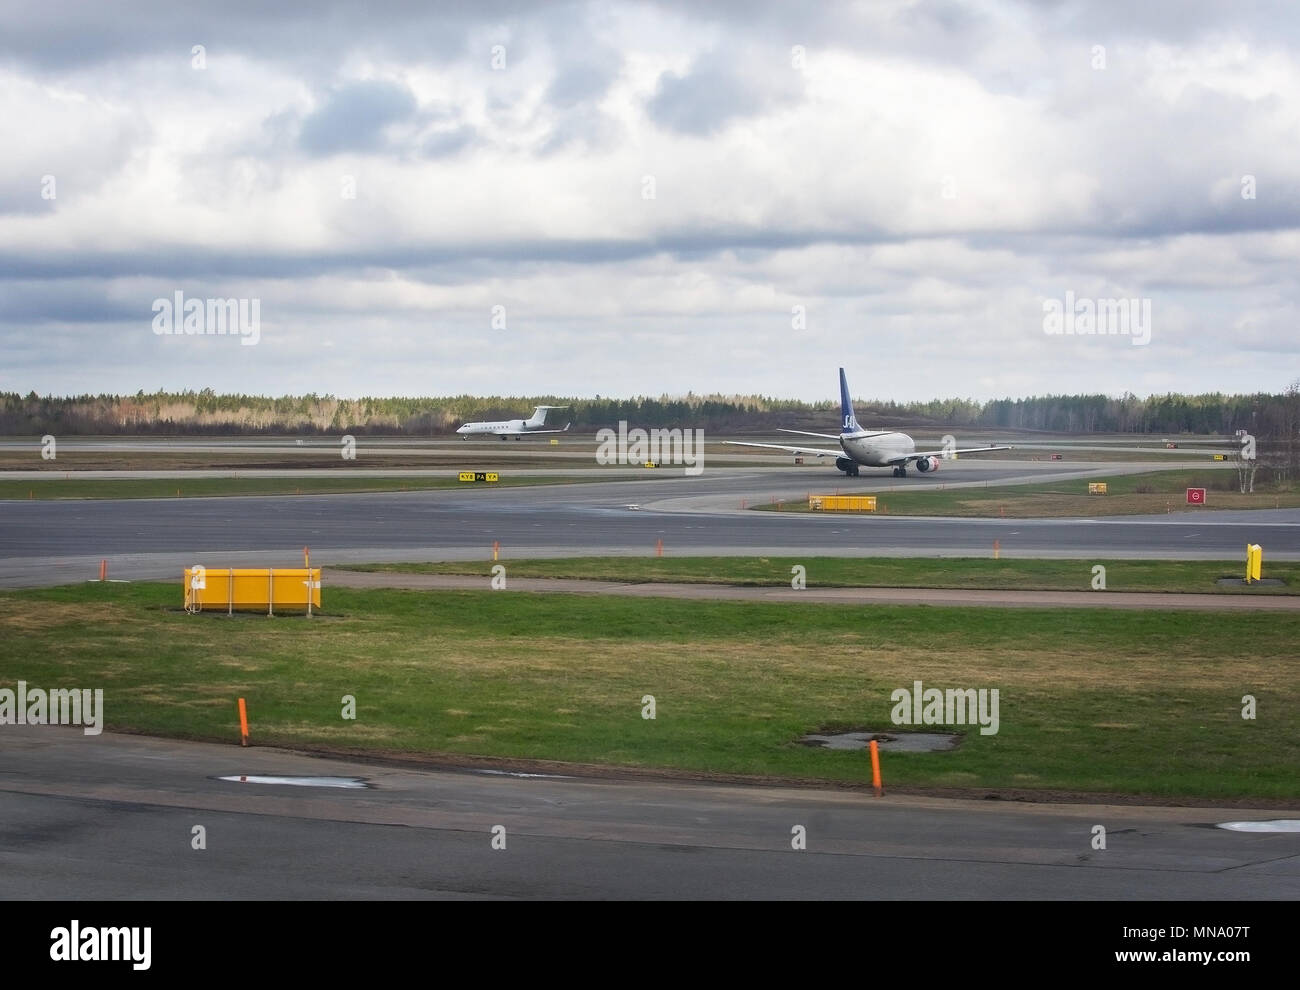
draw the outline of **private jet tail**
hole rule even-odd
[[[532,431],[539,431],[546,423],[547,414],[549,410],[569,408],[566,406],[537,406],[534,410],[533,415],[524,423],[525,429]],[[547,431],[550,432],[563,432],[561,431]],[[569,427],[566,425],[565,430]]]

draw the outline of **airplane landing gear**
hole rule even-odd
[[[857,463],[847,458],[841,457],[836,459],[836,467],[843,472],[849,477],[857,477],[859,474],[859,467]]]
[[[893,470],[893,477],[906,477],[906,466],[896,466]]]

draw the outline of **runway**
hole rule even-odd
[[[96,738],[58,727],[5,726],[0,759],[0,898],[94,899],[873,899],[1250,900],[1300,897],[1300,836],[1238,834],[1211,827],[1218,821],[1295,817],[1277,810],[1168,808],[990,802],[801,787],[729,785],[634,776],[582,777],[574,768],[548,768],[554,777],[509,776],[510,764],[495,762],[476,772],[104,733]],[[11,587],[86,581],[106,557],[112,579],[177,578],[186,564],[297,564],[308,545],[315,565],[368,560],[487,559],[498,540],[503,559],[580,554],[650,554],[661,540],[666,554],[986,555],[997,539],[1005,556],[1239,558],[1246,541],[1266,545],[1270,559],[1300,559],[1300,509],[1073,520],[975,520],[751,512],[740,504],[852,485],[832,471],[717,467],[696,478],[661,474],[645,479],[506,489],[473,488],[367,495],[96,501],[10,501],[0,506],[0,583]],[[1080,479],[1108,468],[969,462],[947,471],[941,484],[997,485],[1018,478]],[[346,790],[219,780],[256,774],[337,775],[364,780],[366,789]],[[858,489],[878,492],[932,486],[936,478],[857,478]],[[1108,830],[1107,850],[1092,848],[1094,826]],[[203,826],[206,849],[191,848],[194,826]],[[505,828],[506,849],[491,847],[496,826]],[[791,847],[795,827],[807,837],[805,850]]]
[[[291,565],[301,561],[302,547],[311,547],[313,563],[328,566],[343,562],[488,558],[496,542],[504,558],[587,555],[648,555],[662,542],[665,554],[899,556],[982,556],[991,554],[995,540],[1006,557],[1239,559],[1247,542],[1263,545],[1268,559],[1300,559],[1300,509],[1176,513],[1164,516],[1018,520],[821,515],[745,511],[740,507],[776,498],[801,499],[810,491],[863,491],[883,493],[944,484],[1004,484],[1016,479],[1063,480],[1144,468],[1138,464],[1063,467],[1021,462],[970,462],[945,465],[943,478],[892,478],[883,472],[851,480],[831,471],[714,468],[697,477],[661,474],[651,479],[496,489],[485,488],[351,495],[124,500],[9,501],[0,514],[0,586],[67,583],[94,577],[101,559],[109,560],[110,576],[124,579],[171,578],[192,563],[220,566]]]
[[[1217,822],[1295,817],[1293,813],[1239,807],[1214,809],[995,803],[804,788],[722,785],[674,781],[531,777],[403,767],[317,758],[282,750],[194,743],[106,733],[90,739],[74,728],[10,726],[0,758],[0,899],[682,899],[1255,900],[1300,898],[1300,834],[1240,834],[1212,827]],[[268,774],[359,777],[370,787],[352,790],[226,781],[219,777]],[[1097,824],[1108,833],[1104,851],[1092,847]],[[193,849],[194,826],[203,826],[205,849]],[[492,848],[493,829],[503,827],[505,848]],[[805,850],[793,848],[796,825],[804,829]]]

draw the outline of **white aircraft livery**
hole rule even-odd
[[[517,440],[526,435],[567,432],[571,424],[567,422],[563,429],[545,429],[547,412],[551,410],[569,408],[565,406],[536,406],[530,418],[493,422],[464,423],[457,431],[467,441],[473,435],[492,435],[500,437],[503,441],[512,435]]]
[[[894,477],[906,476],[908,462],[915,461],[917,470],[923,473],[939,470],[940,460],[956,454],[1012,449],[1008,446],[992,446],[973,448],[946,448],[934,451],[917,451],[912,437],[904,433],[867,431],[859,425],[851,404],[844,369],[840,367],[841,432],[835,435],[789,430],[779,431],[837,440],[842,450],[729,441],[733,445],[777,449],[801,455],[830,456],[836,458],[836,467],[848,476],[859,476],[859,466],[892,467]]]

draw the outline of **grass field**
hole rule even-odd
[[[1000,730],[995,736],[969,730],[953,753],[884,755],[885,784],[962,788],[1019,788],[1138,794],[1169,798],[1300,798],[1300,617],[1203,613],[871,607],[691,601],[653,602],[621,598],[491,592],[351,591],[327,587],[324,614],[312,618],[184,614],[178,584],[95,585],[0,593],[0,631],[5,643],[2,686],[103,687],[107,727],[198,739],[237,740],[236,698],[248,698],[254,743],[430,754],[466,754],[863,783],[869,779],[864,754],[813,750],[794,741],[805,732],[827,729],[892,729],[890,694],[921,679],[927,687],[1000,690]],[[343,695],[356,696],[357,720],[340,718]],[[1242,719],[1242,697],[1258,699],[1258,719]],[[642,719],[642,697],[656,697],[657,719]]]
[[[1095,565],[1105,566],[1106,591],[1248,594],[1300,594],[1300,563],[1266,562],[1264,576],[1286,581],[1280,586],[1220,586],[1215,583],[1219,577],[1241,577],[1244,573],[1244,553],[1242,566],[1224,561],[1069,560],[965,558],[724,557],[591,557],[503,561],[510,577],[566,578],[633,583],[660,582],[724,584],[748,586],[790,587],[793,567],[804,566],[807,587],[881,587],[1091,591]],[[340,565],[344,570],[421,574],[489,575],[490,561],[454,561],[448,562],[360,564]]]
[[[1202,468],[1007,486],[944,488],[941,478],[926,478],[934,487],[931,491],[907,492],[873,491],[870,478],[846,480],[842,476],[816,490],[815,494],[877,494],[877,511],[893,515],[1030,518],[1144,514],[1300,506],[1300,490],[1294,485],[1256,486],[1256,492],[1247,495],[1224,487],[1236,483],[1236,474],[1227,470]],[[811,512],[806,498],[795,501],[754,504],[755,510]],[[1186,505],[1186,488],[1208,488],[1206,506]],[[1088,495],[1088,483],[1106,481],[1108,494]]]
[[[303,495],[427,490],[453,488],[511,487],[570,483],[592,480],[578,476],[568,477],[511,475],[507,472],[496,482],[461,483],[451,471],[447,477],[386,478],[337,476],[324,478],[233,477],[169,479],[101,479],[55,478],[30,481],[0,481],[0,499],[107,499],[196,497],[258,495]]]

